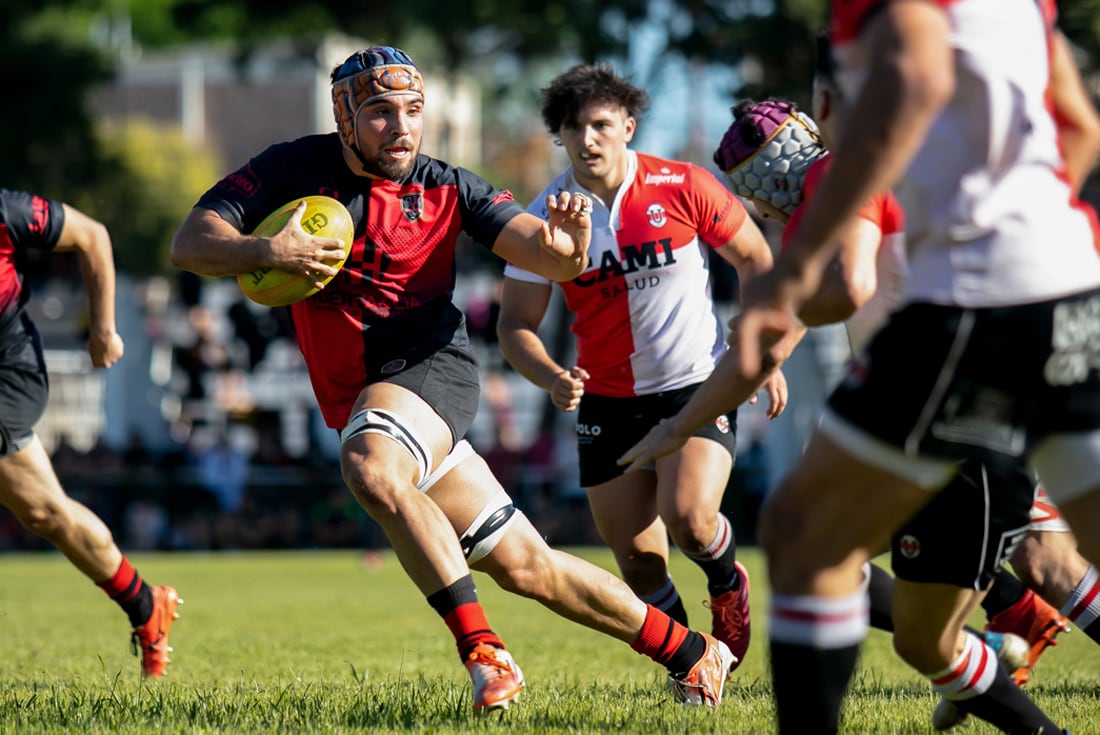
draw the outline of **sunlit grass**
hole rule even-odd
[[[519,705],[500,715],[479,718],[470,712],[470,686],[446,628],[387,553],[379,566],[369,565],[355,552],[318,553],[304,552],[203,555],[134,555],[133,562],[151,582],[175,584],[186,602],[172,637],[174,662],[166,680],[142,682],[129,646],[125,616],[58,555],[0,556],[0,636],[0,733],[454,733],[498,731],[544,733],[767,733],[774,729],[766,651],[766,593],[760,555],[748,548],[740,554],[753,576],[754,641],[719,710],[688,710],[672,703],[660,668],[621,643],[562,620],[536,604],[502,592],[484,575],[476,578],[491,621],[522,666],[529,685]],[[849,702],[845,730],[854,733],[931,733],[930,713],[936,701],[927,684],[894,656],[885,635],[871,632]],[[1045,710],[1076,733],[1100,733],[1100,650],[1077,631],[1042,658],[1029,689]],[[677,556],[672,566],[695,626],[709,627],[702,573]],[[587,558],[610,569],[611,556],[600,550],[581,550]],[[982,734],[995,731],[980,724],[967,726],[964,732]]]

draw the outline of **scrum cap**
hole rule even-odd
[[[355,118],[360,108],[367,103],[383,98],[400,94],[414,94],[423,99],[424,93],[423,78],[410,56],[402,50],[388,46],[376,46],[356,51],[332,72],[332,97],[337,128],[342,142],[355,149]]]
[[[790,103],[774,100],[740,105],[734,109],[735,120],[727,130],[714,154],[714,161],[726,175],[735,193],[741,197],[761,200],[790,215],[801,201],[802,187],[806,173],[812,163],[825,152],[816,123]]]

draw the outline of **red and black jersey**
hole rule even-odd
[[[26,192],[4,189],[0,189],[0,330],[17,316],[27,298],[22,283],[21,251],[30,248],[50,250],[57,244],[64,225],[64,209],[60,202],[46,199]]]
[[[213,210],[243,232],[251,232],[268,214],[296,198],[320,194],[340,200],[349,210],[355,223],[355,243],[341,272],[318,294],[291,307],[299,346],[306,361],[321,409],[329,426],[343,429],[353,402],[368,381],[371,365],[386,355],[436,349],[452,342],[466,343],[464,316],[452,302],[456,276],[455,247],[461,232],[490,248],[507,222],[524,211],[508,191],[498,189],[474,173],[420,154],[408,178],[400,182],[357,176],[346,166],[338,137],[334,133],[306,137],[269,147],[204,194],[197,204]]]

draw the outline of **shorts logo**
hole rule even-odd
[[[901,555],[908,559],[914,559],[920,555],[921,551],[921,542],[914,536],[907,534],[900,538],[899,543],[899,548]]]
[[[646,215],[647,219],[652,226],[658,228],[662,227],[667,223],[667,219],[665,215],[665,209],[658,203],[654,203],[649,205],[646,211]]]
[[[422,196],[419,192],[412,194],[407,194],[402,197],[402,210],[406,218],[411,222],[418,220],[422,214],[423,204]]]
[[[577,424],[576,431],[578,436],[583,436],[598,437],[602,432],[602,427],[598,425],[590,426],[586,424]]]
[[[730,425],[728,417],[723,414],[715,419],[715,426],[721,433],[726,434],[730,432]]]
[[[407,363],[405,359],[396,359],[387,363],[381,367],[380,372],[383,374],[390,374],[398,372],[404,369]]]

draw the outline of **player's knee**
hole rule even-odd
[[[671,538],[678,547],[687,552],[695,552],[704,549],[713,541],[716,530],[716,522],[714,517],[702,512],[694,513],[695,512],[669,518],[663,518]]]
[[[895,651],[900,658],[919,672],[926,675],[941,671],[949,666],[953,658],[950,646],[944,643],[939,635],[924,635],[922,631],[904,627],[895,628],[893,636],[893,646]]]
[[[341,469],[344,482],[358,502],[372,517],[378,513],[395,513],[398,505],[397,500],[401,492],[418,492],[408,481],[401,482],[392,469],[383,465],[360,456],[349,455],[345,453],[341,460]]]

